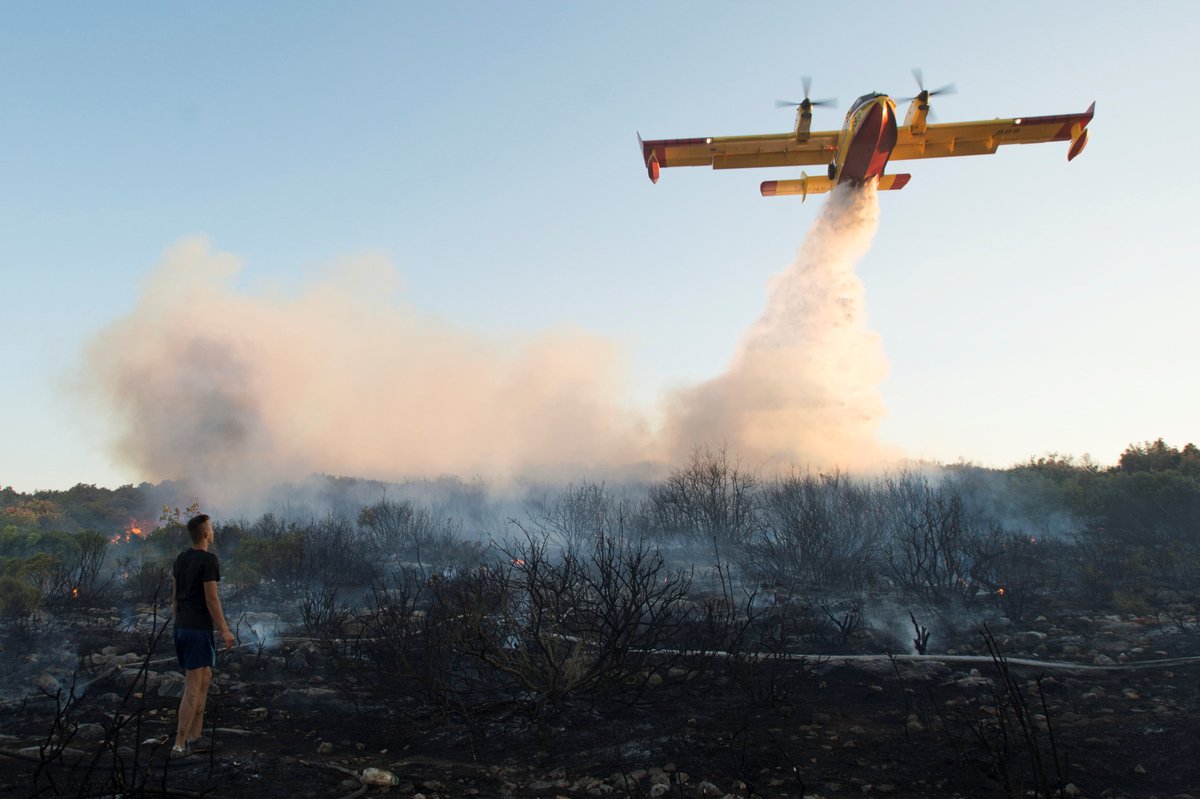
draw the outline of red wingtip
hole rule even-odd
[[[1081,125],[1082,128],[1087,128],[1088,125],[1092,120],[1094,116],[1095,106],[1095,101],[1093,101],[1085,112]]]

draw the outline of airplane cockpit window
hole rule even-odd
[[[882,94],[877,92],[867,94],[860,97],[853,103],[849,111],[851,115],[860,108],[864,104],[878,97],[882,96]]]

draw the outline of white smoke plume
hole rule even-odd
[[[634,463],[643,459],[644,430],[638,416],[620,405],[626,391],[616,348],[582,331],[556,330],[526,338],[486,337],[422,315],[397,300],[398,280],[394,269],[379,257],[356,258],[294,296],[250,292],[232,285],[241,265],[229,254],[214,254],[203,240],[188,240],[170,249],[147,283],[134,312],[103,330],[88,348],[86,380],[112,412],[117,455],[147,479],[180,478],[226,496],[234,487],[249,490],[319,472],[391,479],[442,474],[509,476],[540,468],[581,468],[591,464]]]
[[[619,349],[588,333],[563,328],[524,338],[473,332],[422,314],[401,301],[396,270],[381,257],[351,259],[296,294],[237,288],[239,261],[196,238],[173,246],[148,279],[135,310],[100,332],[87,348],[83,382],[111,419],[114,453],[144,480],[183,479],[202,489],[206,497],[244,495],[319,471],[389,480],[449,474],[495,478],[623,473],[648,461],[673,462],[695,445],[719,445],[758,464],[856,467],[877,462],[883,454],[873,435],[882,411],[877,388],[887,370],[878,337],[865,327],[862,285],[852,270],[878,225],[875,191],[834,191],[791,268],[773,281],[766,311],[746,335],[727,373],[669,398],[662,430],[649,430],[645,414],[631,406]]]
[[[697,442],[724,443],[735,453],[770,472],[795,466],[867,468],[891,456],[878,442],[876,432],[884,411],[878,390],[888,370],[879,335],[868,329],[865,311],[865,288],[853,268],[869,247],[878,226],[877,192],[873,184],[860,189],[835,188],[790,267],[771,281],[766,310],[745,335],[727,372],[712,380],[678,393],[671,401],[668,436],[676,460]]]

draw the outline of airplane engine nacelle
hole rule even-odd
[[[1082,152],[1088,141],[1088,130],[1077,123],[1073,126],[1071,143],[1067,158],[1068,161],[1072,160]]]
[[[655,155],[652,155],[647,162],[647,167],[648,175],[651,181],[656,184],[658,182],[660,175],[660,165]]]

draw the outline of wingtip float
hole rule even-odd
[[[826,165],[826,176],[801,175],[801,179],[764,181],[760,187],[761,196],[806,196],[828,192],[837,184],[861,185],[875,179],[880,190],[900,190],[908,183],[911,174],[884,174],[889,161],[992,154],[1002,145],[1069,141],[1068,162],[1080,154],[1088,143],[1088,125],[1094,116],[1095,101],[1083,113],[937,124],[927,123],[932,96],[953,91],[953,84],[930,92],[921,87],[919,72],[915,72],[921,92],[912,98],[904,120],[898,123],[896,100],[878,92],[860,96],[851,107],[840,131],[811,131],[811,108],[829,101],[790,103],[778,103],[797,107],[796,127],[791,133],[760,135],[653,140],[637,139],[650,181],[657,184],[663,168],[686,166],[708,166],[719,169]]]

